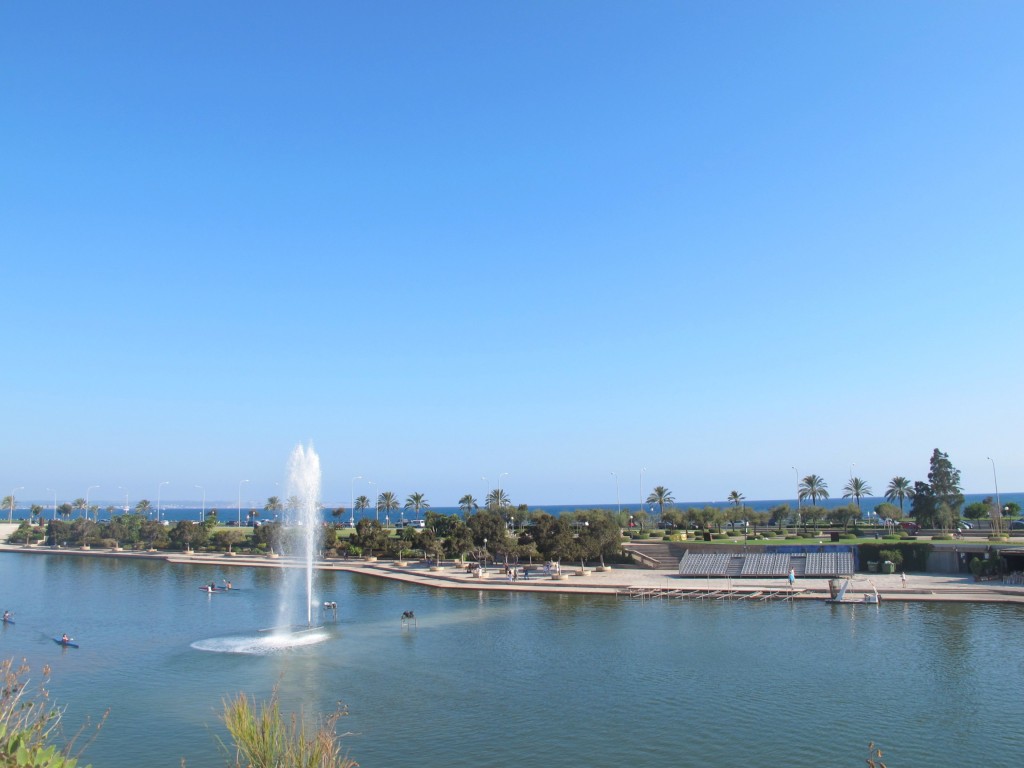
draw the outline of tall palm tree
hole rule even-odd
[[[660,485],[654,488],[646,500],[648,504],[657,503],[659,510],[659,516],[663,515],[664,505],[674,503],[675,500],[670,490]]]
[[[430,505],[427,501],[424,494],[420,492],[414,492],[407,497],[404,507],[406,509],[412,510],[414,514],[414,519],[419,519],[421,516],[421,509],[430,509]]]
[[[72,503],[73,509],[80,512],[86,510],[88,505],[84,498],[76,498]]]
[[[377,504],[378,509],[384,511],[387,516],[392,511],[398,510],[400,506],[398,499],[394,493],[389,491],[379,493]]]
[[[283,506],[278,496],[272,496],[267,498],[267,502],[264,506],[264,511],[275,513],[281,512]]]
[[[854,497],[859,511],[861,509],[860,500],[862,496],[871,496],[872,490],[869,485],[859,477],[852,477],[844,488],[843,498]]]
[[[459,499],[458,504],[464,515],[467,516],[471,514],[478,506],[477,500],[470,494],[466,494]]]
[[[745,498],[743,494],[733,489],[729,494],[727,498],[731,502],[738,508],[740,507],[742,502]]]
[[[368,497],[364,495],[359,495],[354,501],[354,511],[361,511],[367,509],[369,505],[369,501]]]
[[[136,504],[134,509],[135,513],[143,515],[147,517],[151,509],[151,502],[146,499],[142,499]]]
[[[485,502],[488,509],[492,509],[501,510],[511,505],[510,499],[505,490],[497,489],[493,489],[487,496]]]
[[[828,487],[824,479],[815,474],[804,476],[799,485],[798,496],[799,500],[811,499],[812,505],[816,505],[816,503],[819,498],[824,500],[829,498]]]
[[[904,500],[914,498],[914,492],[913,483],[905,477],[899,476],[895,476],[890,481],[885,493],[885,498],[891,502],[898,499],[902,518]]]

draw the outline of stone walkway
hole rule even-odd
[[[482,579],[470,575],[462,565],[448,563],[439,569],[418,561],[402,565],[393,561],[333,560],[315,562],[316,569],[345,571],[444,589],[490,590],[614,595],[640,589],[655,597],[658,591],[713,592],[724,597],[749,595],[756,592],[789,590],[787,579],[680,578],[674,571],[618,566],[604,572],[589,568],[585,575],[578,575],[578,566],[562,566],[563,578],[557,580],[545,575],[541,566],[532,566],[530,578],[509,582],[501,567],[490,567]],[[898,574],[857,574],[848,593],[855,599],[875,588],[888,601],[943,601],[1024,603],[1024,586],[1006,585],[999,582],[974,582],[972,577],[952,574],[929,574],[907,573],[905,587]],[[62,556],[88,556],[160,559],[171,564],[201,563],[227,567],[303,567],[304,563],[292,558],[218,553],[182,553],[68,549],[44,547],[27,547],[3,544],[0,551]],[[793,592],[794,599],[823,599],[829,596],[828,579],[797,579]]]

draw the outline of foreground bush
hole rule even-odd
[[[0,766],[31,766],[35,768],[75,768],[80,752],[71,757],[75,737],[59,751],[54,741],[60,736],[60,726],[63,710],[54,706],[49,702],[46,688],[43,683],[31,694],[28,688],[28,668],[25,664],[15,667],[13,660],[8,659],[0,663]],[[44,684],[49,672],[49,667],[43,666]]]
[[[347,713],[342,708],[326,718],[311,723],[302,715],[292,715],[287,718],[281,713],[277,690],[270,700],[256,708],[244,694],[225,702],[223,720],[234,742],[234,766],[250,768],[357,768],[358,764],[342,753],[340,739],[336,732],[337,721]],[[231,749],[222,744],[230,755]]]

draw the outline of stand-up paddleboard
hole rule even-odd
[[[65,641],[61,638],[57,637],[53,637],[53,641],[59,645],[66,647],[79,648],[78,644],[72,640]]]

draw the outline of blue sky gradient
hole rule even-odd
[[[793,496],[794,472],[821,474],[837,496],[852,469],[879,493],[894,474],[924,480],[933,447],[947,451],[971,493],[993,490],[992,456],[1002,491],[1023,489],[1019,291],[1024,276],[1023,5],[1015,2],[719,3],[546,2],[504,3],[6,3],[0,9],[0,242],[3,285],[0,496],[20,485],[19,498],[74,498],[98,483],[93,499],[152,498],[165,479],[164,499],[234,498],[241,478],[252,503],[280,491],[292,446],[311,440],[322,457],[325,499],[347,503],[355,474],[402,496],[420,490],[438,507],[501,482],[515,503],[614,502],[616,471],[623,501],[661,483],[682,499],[722,500],[734,488],[752,499]]]

